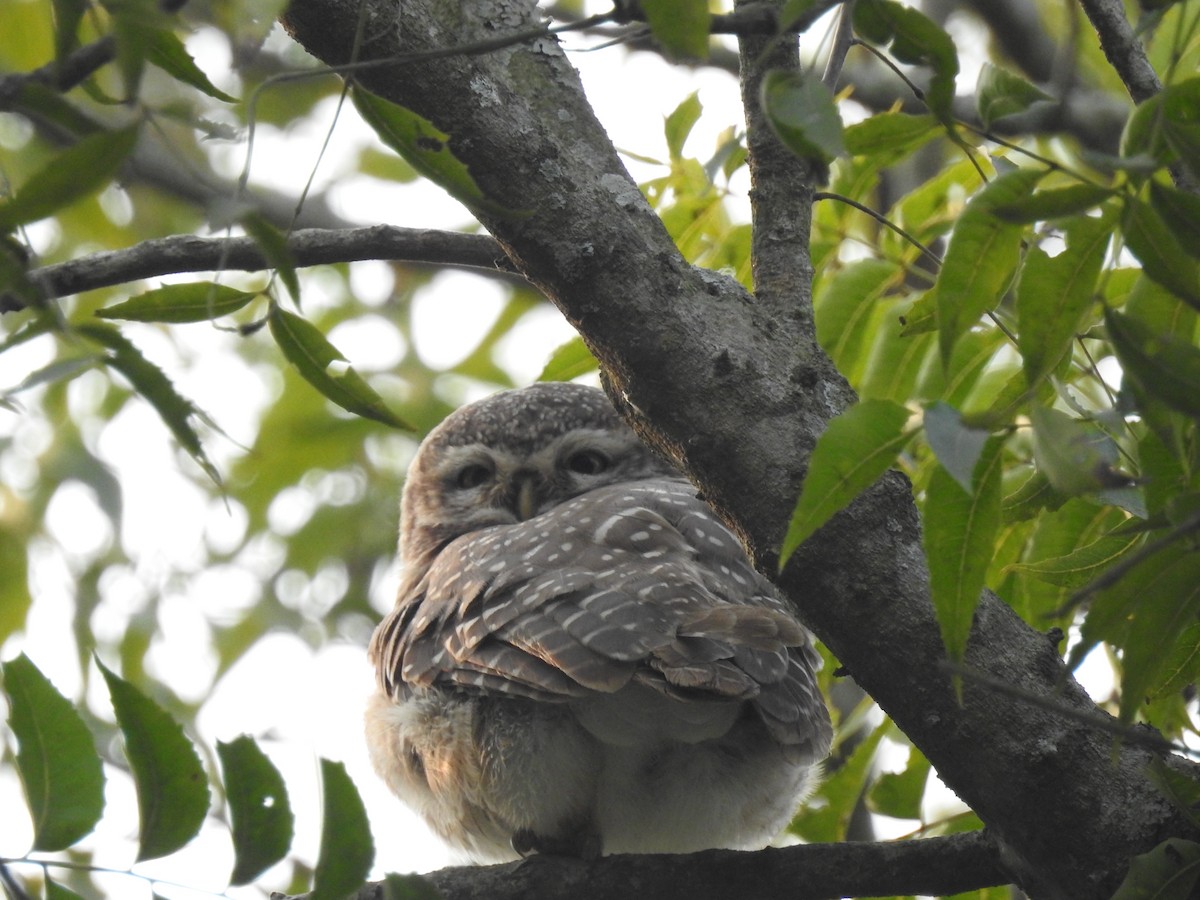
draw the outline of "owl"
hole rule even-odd
[[[590,857],[613,853],[677,853],[712,848],[760,848],[770,841],[793,816],[831,742],[831,723],[814,676],[821,663],[805,630],[771,584],[754,570],[740,545],[686,480],[638,439],[598,389],[557,382],[508,391],[461,408],[428,435],[413,460],[401,503],[402,580],[395,607],[375,631],[370,647],[378,688],[367,709],[367,737],[373,764],[390,788],[450,844],[478,862],[504,861],[537,852]]]

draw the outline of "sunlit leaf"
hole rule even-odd
[[[707,57],[710,22],[707,0],[642,0],[641,7],[653,35],[670,57],[681,58],[702,59]]]
[[[976,85],[976,98],[977,110],[984,128],[990,128],[997,119],[1023,112],[1037,102],[1050,101],[1052,97],[1021,77],[989,62],[983,62]]]
[[[930,575],[930,591],[949,659],[960,660],[964,654],[974,612],[980,597],[1000,521],[1001,482],[1003,443],[1002,438],[991,438],[980,456],[973,477],[974,490],[967,492],[943,466],[935,467],[927,489],[924,511],[924,542]]]
[[[671,160],[675,160],[681,158],[684,145],[694,126],[701,116],[702,108],[697,92],[693,92],[672,111],[666,118],[664,126],[665,135]]]
[[[138,861],[157,858],[181,849],[197,835],[208,811],[209,799],[208,781],[197,752],[179,724],[161,707],[127,681],[119,677],[96,660],[107,685],[136,787],[140,820]]]
[[[570,339],[555,349],[537,381],[566,381],[597,370],[599,365],[582,339],[577,336]]]
[[[797,547],[831,517],[843,508],[887,471],[912,435],[905,427],[910,417],[909,411],[899,404],[886,400],[866,400],[857,404],[830,421],[814,448],[801,494],[797,502],[780,553],[780,569],[784,566]]]
[[[0,645],[14,633],[24,628],[31,601],[28,577],[26,540],[10,523],[0,520],[0,572],[4,573],[0,581]]]
[[[12,198],[0,204],[0,232],[10,231],[18,226],[45,218],[79,199],[96,193],[109,181],[132,152],[138,137],[138,126],[132,126],[118,130],[98,132],[84,138],[58,155],[44,167],[29,177]]]
[[[256,297],[257,293],[237,290],[231,287],[210,282],[195,282],[169,285],[142,293],[120,303],[97,310],[96,315],[102,318],[171,323],[189,323],[209,320],[236,312]]]
[[[178,80],[195,88],[215,99],[230,103],[237,102],[237,98],[233,97],[217,88],[197,65],[179,37],[174,32],[167,29],[156,29],[153,34],[147,48],[147,60]]]
[[[269,867],[285,857],[291,845],[293,834],[293,818],[285,785],[281,775],[251,737],[243,735],[228,743],[218,742],[217,751],[222,767],[226,800],[229,806],[235,857],[235,865],[229,882],[234,885],[248,884]]]
[[[374,845],[364,805],[359,794],[342,763],[321,759],[323,801],[322,831],[311,896],[313,900],[342,900],[364,884],[374,858]]]
[[[1105,323],[1114,348],[1126,372],[1134,378],[1143,392],[1179,411],[1194,416],[1200,415],[1200,350],[1190,343],[1170,333],[1156,333],[1136,318],[1118,311],[1106,310]]]
[[[891,53],[902,62],[931,67],[933,74],[924,98],[933,113],[943,122],[950,122],[953,117],[952,105],[955,94],[955,79],[959,70],[957,54],[954,44],[948,34],[917,9],[901,5],[893,0],[860,0],[855,4],[853,16],[855,31],[864,38],[878,44],[891,43]]]
[[[271,333],[284,356],[310,384],[328,399],[349,412],[402,430],[414,430],[392,412],[373,388],[351,367],[345,364],[345,357],[307,320],[273,305],[268,318]]]
[[[897,278],[897,268],[892,262],[874,259],[854,260],[836,271],[831,277],[822,279],[815,285],[814,308],[818,340],[842,373],[853,379],[858,369],[863,344],[872,334],[869,324],[882,292]]]
[[[842,135],[842,122],[831,94],[819,78],[781,70],[774,70],[767,73],[762,82],[760,101],[772,128],[786,146],[800,158],[825,166],[845,151]]]
[[[986,430],[970,427],[963,421],[961,413],[948,404],[937,402],[925,408],[923,419],[925,436],[938,461],[966,492],[972,492],[974,475],[979,459],[990,436]]]
[[[936,121],[932,115],[915,115],[897,112],[886,112],[871,116],[863,121],[846,127],[843,134],[846,150],[852,155],[902,155],[912,152],[939,134]]]
[[[1200,309],[1200,263],[1188,254],[1175,235],[1151,205],[1137,198],[1128,198],[1122,224],[1122,230],[1129,248],[1142,263],[1146,274],[1194,307]]]
[[[942,364],[948,363],[956,342],[987,311],[998,305],[1013,276],[1018,261],[1023,230],[996,217],[993,208],[1029,194],[1045,172],[1032,169],[1018,169],[998,177],[972,198],[954,228],[937,283],[937,316]]]
[[[16,765],[21,778],[34,829],[34,849],[46,851],[63,850],[91,832],[100,818],[104,804],[104,776],[93,738],[74,706],[62,696],[24,654],[3,665],[4,688],[10,709],[9,726],[18,742]]]

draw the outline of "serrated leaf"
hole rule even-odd
[[[299,309],[301,293],[294,258],[287,242],[287,235],[259,212],[252,212],[239,218],[239,223],[254,241],[266,260],[276,271]]]
[[[1200,264],[1184,250],[1178,239],[1150,204],[1135,197],[1127,199],[1122,229],[1128,247],[1142,263],[1146,275],[1171,291],[1191,306],[1200,309]]]
[[[930,115],[914,115],[897,112],[886,112],[874,115],[861,122],[846,127],[843,134],[846,151],[852,155],[907,154],[919,148],[939,134],[935,118]]]
[[[217,742],[217,751],[223,774],[226,800],[229,806],[235,861],[230,883],[234,885],[248,884],[268,868],[286,856],[293,838],[294,822],[284,781],[278,771],[250,736],[243,735],[228,743]]]
[[[124,739],[125,750],[135,782],[139,812],[139,861],[161,857],[180,849],[198,834],[207,813],[210,799],[207,778],[197,752],[180,725],[156,703],[128,682],[118,676],[97,660],[98,665],[108,687],[116,718]]]
[[[343,371],[336,373],[330,371],[332,365],[344,362],[345,358],[324,336],[316,327],[301,317],[273,305],[267,318],[271,333],[284,356],[297,370],[305,380],[327,398],[342,408],[357,415],[403,430],[415,430],[387,408],[383,400],[352,367],[346,366]]]
[[[965,651],[974,612],[984,586],[986,572],[1000,524],[1001,483],[1003,438],[989,439],[973,474],[974,491],[967,492],[943,466],[935,467],[930,479],[924,507],[924,541],[930,574],[930,590],[948,657],[952,660],[961,660]]]
[[[939,401],[925,408],[923,421],[926,438],[938,461],[966,492],[973,491],[973,479],[977,464],[990,435],[986,430],[970,427],[964,422],[960,412],[948,404]]]
[[[933,73],[924,99],[931,110],[940,121],[947,123],[953,122],[953,101],[955,94],[955,81],[959,68],[956,49],[949,35],[921,12],[891,0],[859,0],[854,7],[853,20],[856,33],[877,44],[891,43],[891,52],[901,62],[929,66]]]
[[[992,209],[995,215],[1005,221],[1014,224],[1031,224],[1041,221],[1050,221],[1080,214],[1098,206],[1113,196],[1115,192],[1111,189],[1087,184],[1077,184],[1061,188],[1039,191],[997,205]]]
[[[1097,578],[1108,568],[1138,548],[1144,541],[1144,536],[1136,533],[1116,536],[1106,536],[1076,549],[1064,556],[1043,559],[1033,563],[1018,563],[1010,567],[1015,571],[1025,572],[1045,582],[1066,588],[1078,588]]]
[[[1039,246],[1031,246],[1026,253],[1016,289],[1016,305],[1019,325],[1017,339],[1027,384],[1032,387],[1054,370],[1069,351],[1084,316],[1096,301],[1096,286],[1113,230],[1112,216],[1082,217],[1071,220],[1066,227],[1067,249],[1052,258]]]
[[[173,31],[166,29],[155,29],[147,48],[147,57],[148,61],[182,82],[217,100],[229,103],[237,103],[237,98],[233,97],[217,88],[197,65],[180,38]]]
[[[693,92],[672,111],[666,118],[664,124],[664,131],[671,160],[677,160],[681,158],[683,148],[694,126],[702,114],[702,106],[699,100],[698,92]]]
[[[939,346],[944,366],[948,363],[956,343],[988,310],[998,305],[1011,280],[1018,262],[1023,230],[998,218],[993,211],[995,206],[1009,203],[1031,192],[1044,173],[1030,169],[1018,169],[998,177],[972,198],[954,228],[936,286]]]
[[[323,802],[322,832],[311,897],[315,900],[342,900],[364,884],[374,859],[374,846],[364,805],[359,794],[342,763],[321,759]]]
[[[922,805],[931,765],[921,752],[914,747],[909,750],[909,760],[904,770],[898,773],[884,773],[880,775],[868,798],[873,812],[895,818],[908,819],[921,819]]]
[[[800,158],[824,166],[840,155],[846,154],[842,134],[842,122],[829,89],[815,76],[803,76],[797,72],[774,70],[767,73],[762,82],[759,100],[773,130],[783,143]]]
[[[1135,317],[1113,310],[1105,310],[1105,324],[1114,349],[1126,373],[1133,378],[1144,393],[1190,416],[1200,416],[1200,349],[1170,333],[1156,333]]]
[[[1129,871],[1111,900],[1189,900],[1200,875],[1200,844],[1178,838],[1170,838],[1146,853],[1134,857],[1130,863]]]
[[[642,0],[641,7],[654,38],[659,42],[670,58],[699,59],[707,59],[710,22],[707,0]]]
[[[178,323],[191,323],[210,320],[236,312],[259,295],[255,292],[246,292],[212,282],[194,282],[166,286],[145,292],[109,307],[97,310],[95,314],[102,318],[149,322]]]
[[[75,327],[75,331],[113,351],[104,357],[106,363],[119,371],[128,379],[140,396],[152,405],[182,447],[217,485],[221,483],[219,474],[207,457],[197,433],[191,423],[191,417],[200,413],[193,404],[179,394],[164,373],[145,358],[135,346],[114,329],[101,323],[84,323]]]
[[[62,696],[24,654],[3,665],[4,687],[10,708],[9,725],[18,742],[16,762],[28,804],[34,831],[34,849],[45,851],[64,850],[91,832],[101,817],[104,804],[104,773],[92,736],[74,706]]]
[[[112,177],[132,152],[138,137],[138,126],[131,126],[120,130],[98,132],[82,139],[78,143],[59,154],[44,167],[30,176],[11,199],[0,204],[0,233],[10,231],[19,226],[45,218],[76,201],[99,191]]]
[[[450,136],[438,129],[432,122],[409,110],[385,100],[356,85],[351,94],[354,104],[364,119],[384,142],[403,157],[416,171],[437,184],[466,206],[498,213],[510,212],[487,198],[478,186],[465,165],[455,157],[449,147]]]
[[[537,381],[566,381],[597,370],[600,366],[582,339],[577,336],[570,339],[555,349],[547,363],[538,377]]]
[[[984,62],[979,74],[976,87],[977,110],[984,128],[990,128],[997,119],[1023,112],[1037,102],[1052,101],[1052,97],[1021,77],[989,62]]]
[[[832,516],[843,508],[887,471],[913,433],[905,428],[911,415],[903,405],[886,400],[865,400],[848,409],[830,422],[814,448],[801,494],[795,507],[780,553],[781,570],[797,547]]]

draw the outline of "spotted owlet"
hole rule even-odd
[[[539,852],[592,856],[602,853],[689,852],[709,848],[759,848],[775,836],[794,812],[831,740],[831,724],[813,674],[820,664],[807,633],[770,583],[753,570],[739,543],[685,480],[641,443],[598,390],[571,384],[543,384],[499,394],[456,411],[428,435],[411,465],[401,510],[402,583],[395,608],[377,628],[371,644],[379,688],[367,711],[367,732],[373,763],[390,787],[452,845],[483,862]]]

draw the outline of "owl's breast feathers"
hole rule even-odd
[[[750,567],[739,544],[684,480],[658,479],[605,487],[583,494],[525,522],[496,526],[462,535],[445,547],[422,577],[401,593],[396,607],[377,631],[371,646],[382,688],[396,698],[433,686],[564,703],[641,684],[662,695],[696,703],[747,701],[755,708],[777,741],[804,746],[818,758],[827,751],[831,732],[814,674],[821,663],[804,630],[771,585]]]

